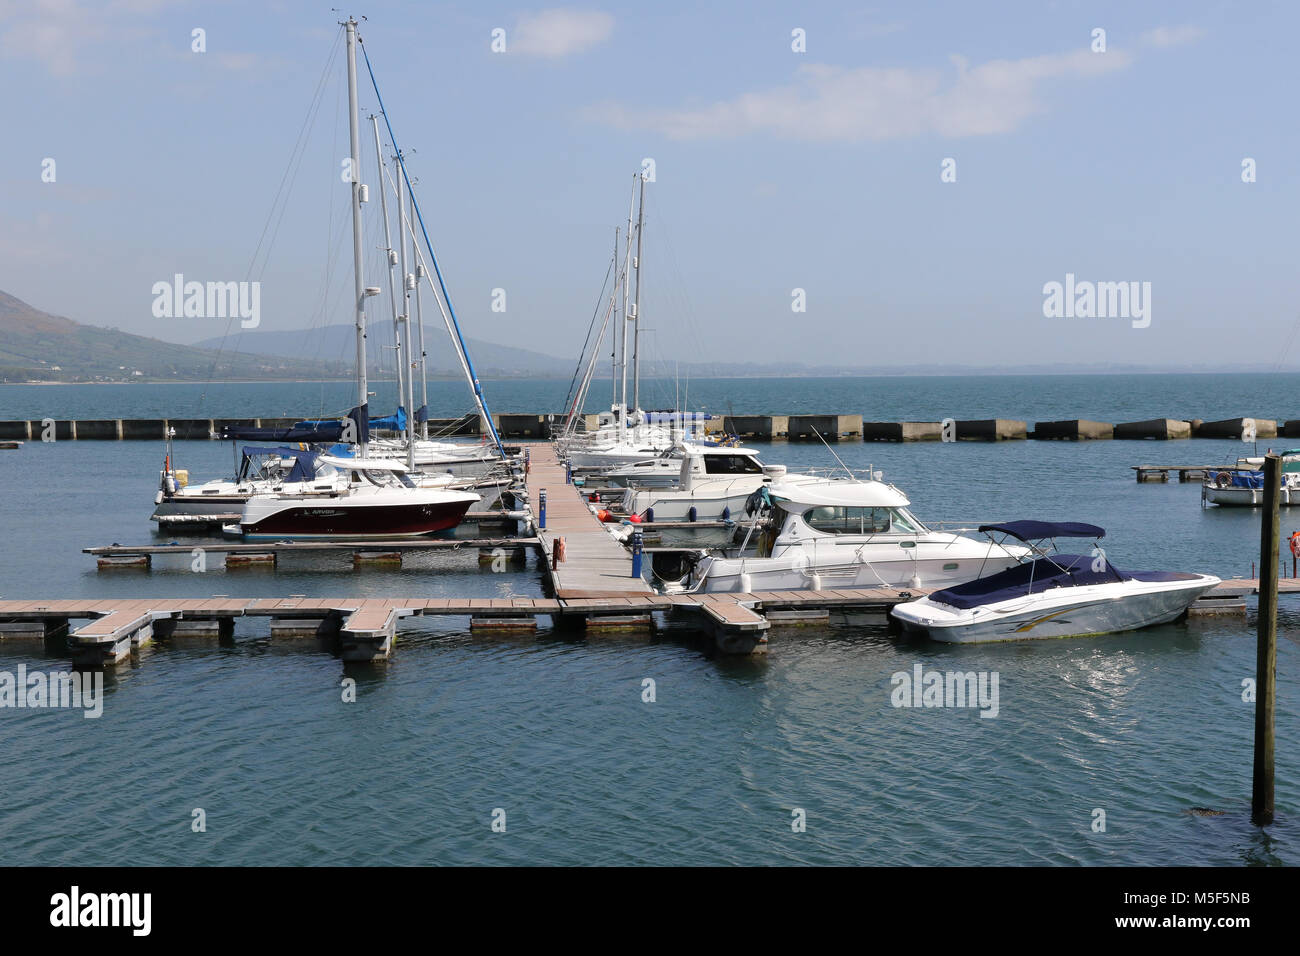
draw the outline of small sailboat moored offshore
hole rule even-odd
[[[962,643],[1085,636],[1126,631],[1173,621],[1183,615],[1194,601],[1220,583],[1219,577],[1185,572],[1119,571],[1098,548],[1090,555],[1048,553],[1041,543],[1059,537],[1100,539],[1106,532],[1098,526],[1082,523],[1023,520],[980,526],[981,533],[1001,533],[1032,546],[1038,557],[1007,569],[932,593],[923,599],[895,606],[890,613],[907,631],[923,633],[936,641]]]

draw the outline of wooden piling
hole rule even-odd
[[[1280,536],[1279,505],[1282,469],[1281,456],[1268,454],[1264,463],[1265,481],[1264,510],[1261,521],[1261,545],[1257,632],[1256,699],[1252,799],[1252,822],[1257,825],[1270,825],[1274,818],[1274,706],[1276,687],[1276,659],[1278,572]]]

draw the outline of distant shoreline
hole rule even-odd
[[[1085,377],[1216,375],[1300,375],[1300,368],[1263,370],[1250,368],[1204,369],[1137,369],[1027,370],[1013,369],[947,369],[931,371],[903,370],[828,373],[755,371],[725,374],[694,374],[685,380],[741,381],[761,379],[813,380],[818,379],[838,380],[863,379],[1041,377]],[[218,381],[144,379],[114,382],[43,381],[1,382],[0,386],[157,386],[206,385],[214,388],[237,385],[352,384],[354,379],[336,378],[226,380]],[[481,382],[565,382],[566,376],[479,376]],[[445,382],[462,380],[460,374],[430,376],[429,381]],[[676,375],[641,375],[644,381],[674,381]]]

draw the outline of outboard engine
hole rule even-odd
[[[699,552],[683,551],[656,551],[651,556],[651,565],[654,576],[662,589],[669,590],[684,589]]]

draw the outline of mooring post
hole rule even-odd
[[[1264,462],[1265,482],[1264,506],[1261,524],[1261,543],[1257,638],[1256,695],[1252,802],[1252,824],[1270,825],[1274,818],[1274,707],[1276,687],[1276,656],[1279,538],[1279,504],[1282,469],[1282,457],[1269,453]]]
[[[632,567],[631,576],[637,578],[641,577],[642,572],[643,535],[639,529],[633,531],[631,539]]]
[[[541,530],[546,528],[546,513],[547,493],[545,488],[539,489],[539,505],[538,526]]]

